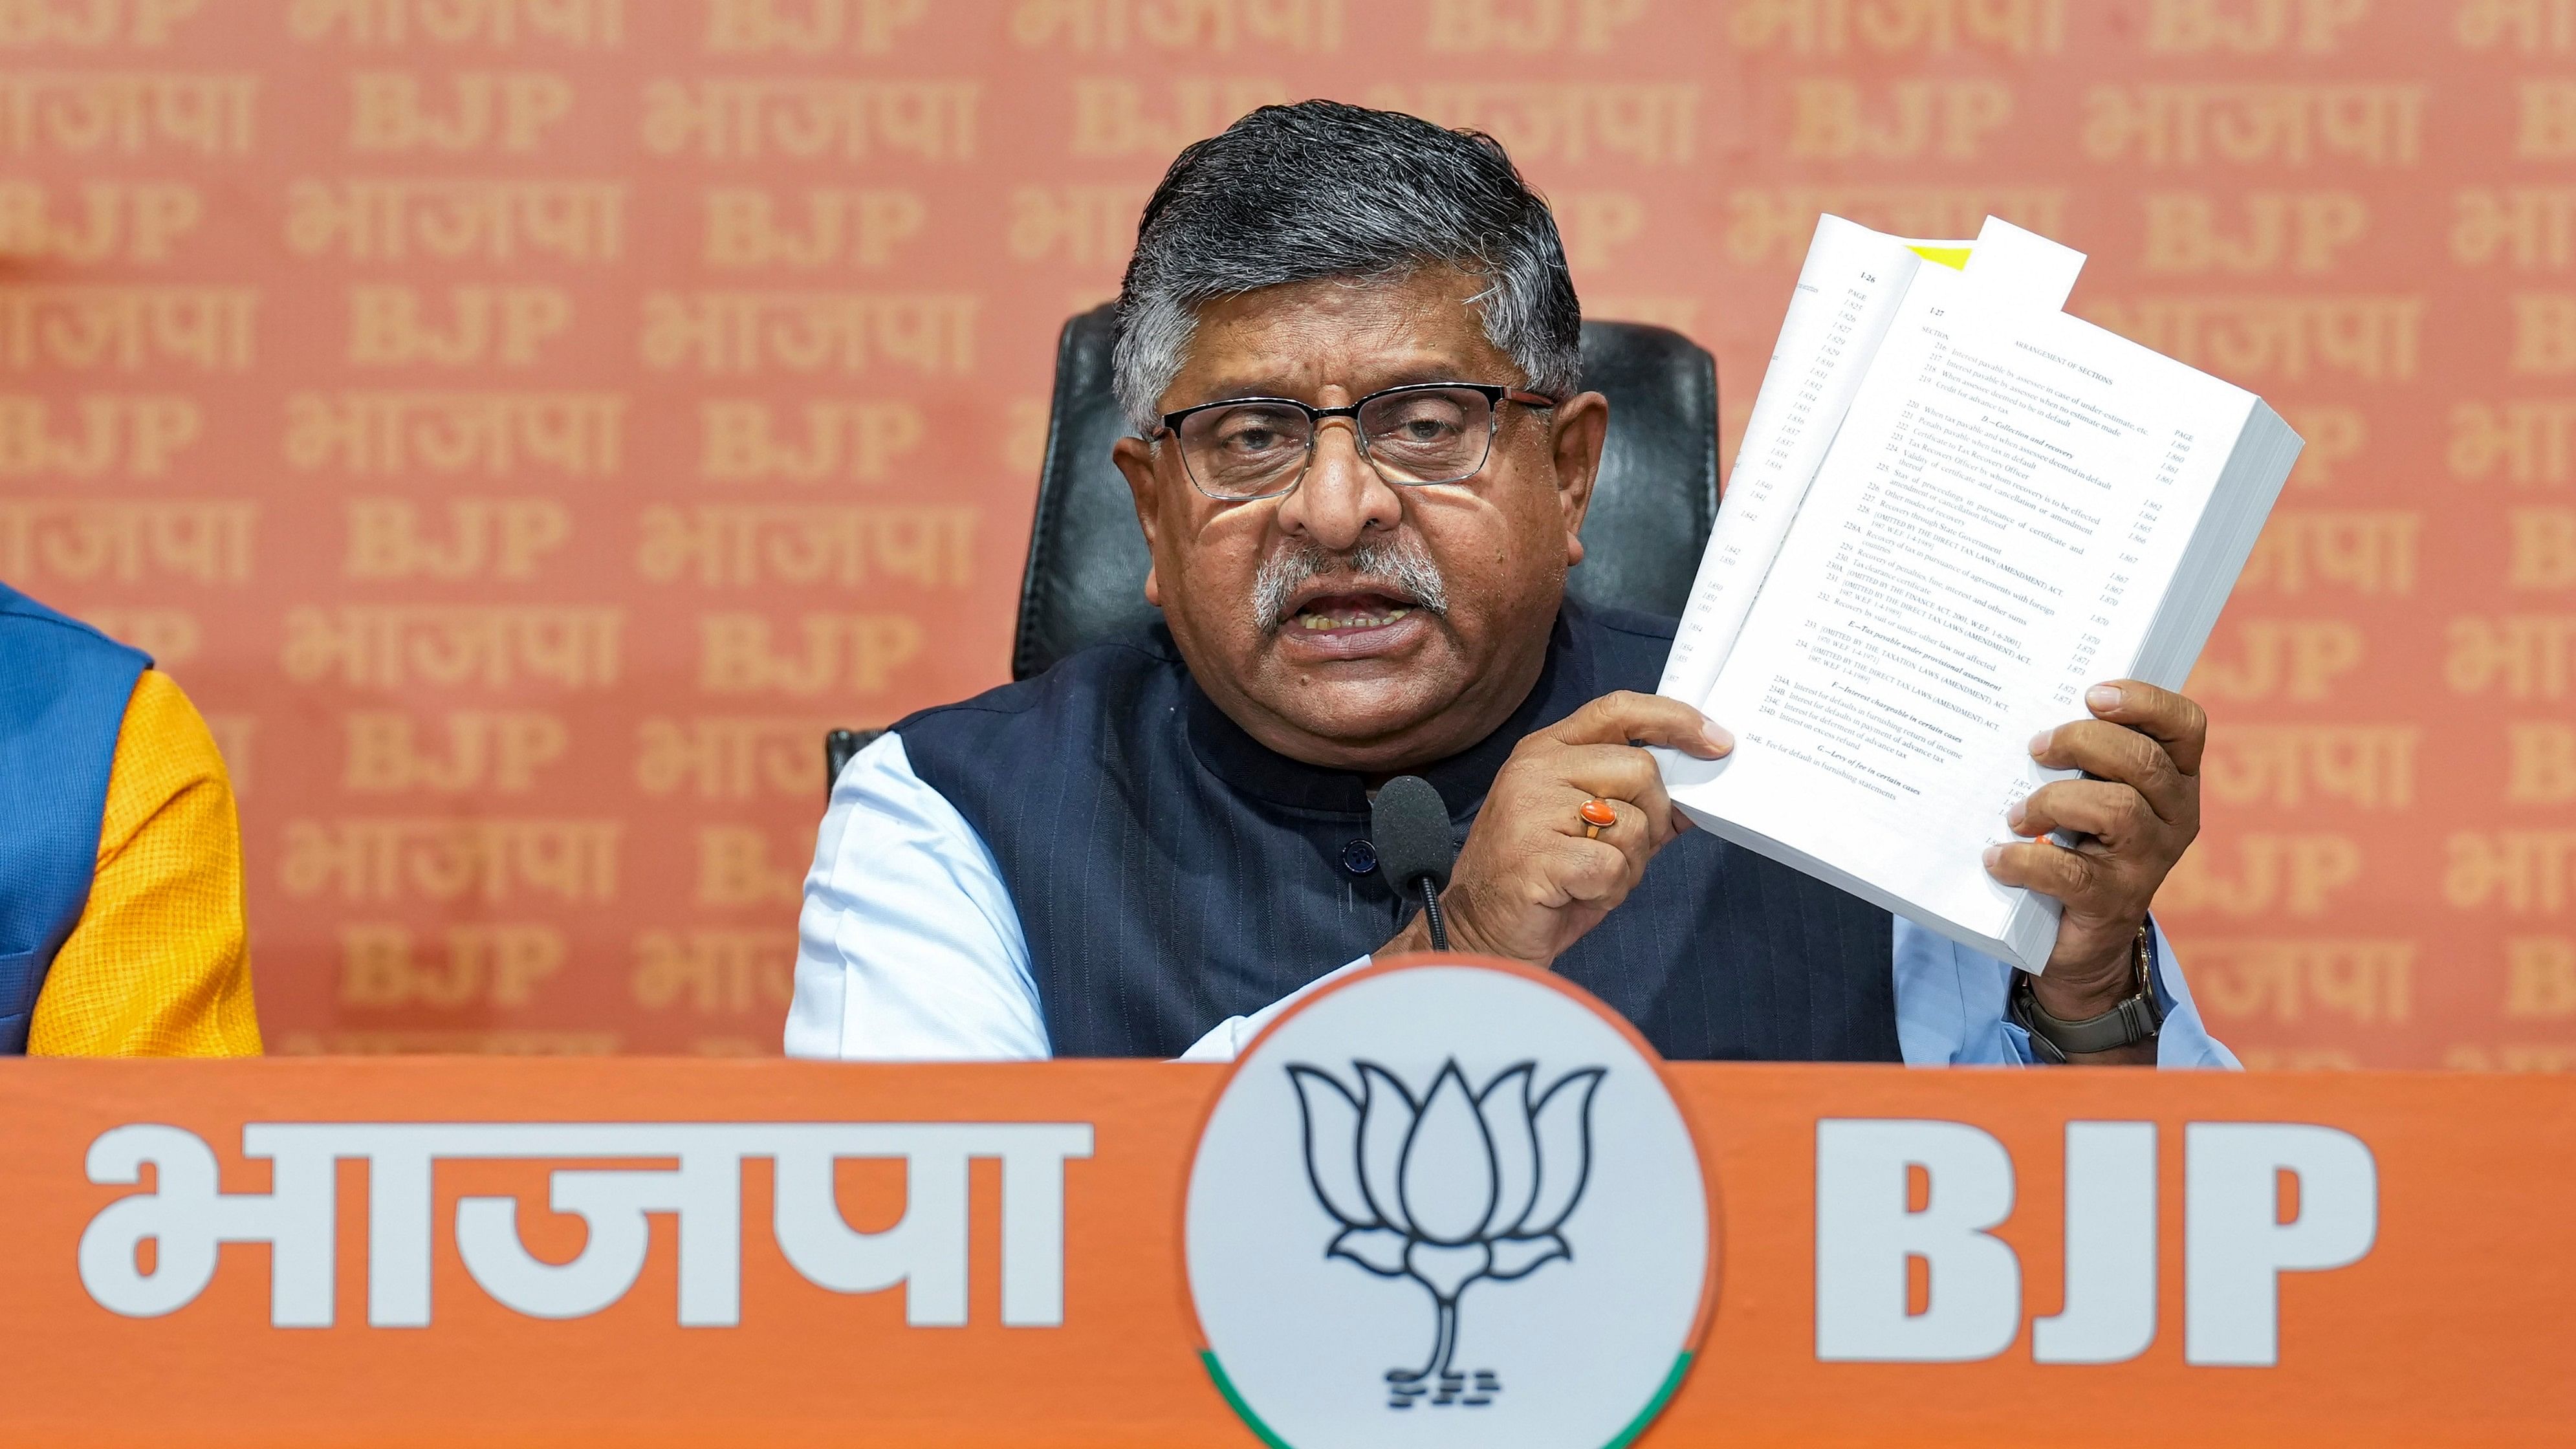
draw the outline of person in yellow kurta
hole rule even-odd
[[[140,674],[118,733],[90,897],[75,929],[58,952],[37,1003],[27,1044],[30,1055],[256,1056],[263,1050],[253,1004],[236,808],[227,769],[201,716],[175,682],[156,669]]]
[[[229,776],[210,732],[179,686],[132,651],[0,585],[0,755],[19,780],[0,783],[13,809],[0,812],[0,924],[36,922],[30,950],[0,939],[0,974],[42,986],[24,1023],[23,1049],[31,1055],[234,1056],[261,1052],[250,974],[239,829]],[[61,859],[99,794],[82,786],[83,772],[94,768],[109,729],[113,735],[86,894],[62,889]],[[78,906],[65,935],[60,904],[46,925],[46,900]],[[120,716],[113,691],[130,677]],[[49,963],[43,959],[45,939],[59,935]],[[0,1013],[17,1014],[24,1006],[0,1002]]]

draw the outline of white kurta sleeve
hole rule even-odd
[[[1022,927],[990,850],[950,802],[914,774],[900,736],[887,732],[854,756],[835,783],[804,890],[793,996],[783,1038],[789,1056],[887,1060],[1038,1059],[1051,1054]]]

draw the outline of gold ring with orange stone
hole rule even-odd
[[[1601,830],[1617,823],[1617,814],[1614,806],[1607,800],[1597,797],[1582,803],[1578,812],[1586,827],[1584,832],[1587,839],[1597,838]]]

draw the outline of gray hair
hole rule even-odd
[[[1143,436],[1159,425],[1161,397],[1180,367],[1202,304],[1268,287],[1315,280],[1393,278],[1425,266],[1452,266],[1485,282],[1475,300],[1487,338],[1514,360],[1530,389],[1561,398],[1576,390],[1580,373],[1580,311],[1553,216],[1494,139],[1478,132],[1447,130],[1414,116],[1318,100],[1254,110],[1218,135],[1183,149],[1146,205],[1117,306],[1113,367],[1115,392],[1130,424]]]

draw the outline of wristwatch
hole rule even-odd
[[[2154,989],[2149,929],[2141,923],[2131,949],[2135,993],[2104,1013],[2076,1021],[2052,1016],[2039,1005],[2033,989],[2034,976],[2018,972],[2007,1002],[2008,1018],[2028,1031],[2034,1053],[2046,1064],[2065,1064],[2070,1055],[2108,1051],[2152,1039],[2160,1029],[2165,1015]]]

